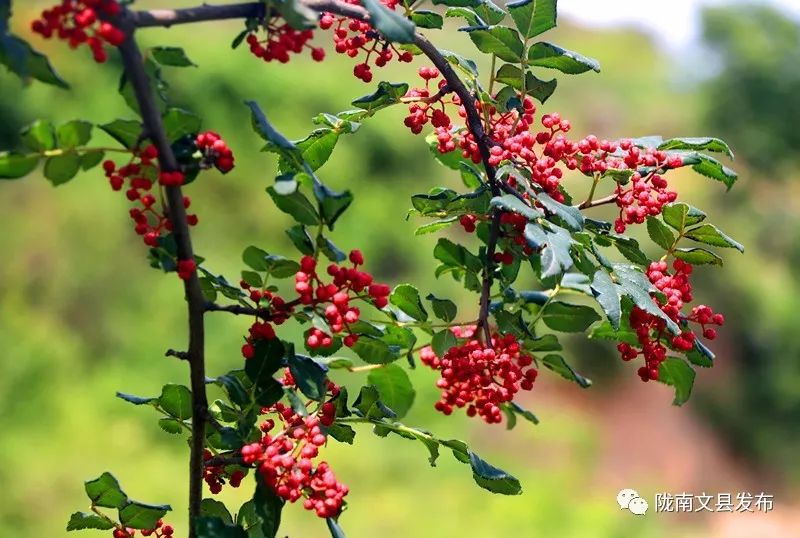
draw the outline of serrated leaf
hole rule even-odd
[[[157,523],[171,508],[169,505],[151,505],[130,500],[127,504],[119,509],[119,520],[122,525],[129,528],[138,529],[154,529]]]
[[[580,211],[574,207],[560,203],[545,193],[539,193],[536,197],[539,202],[552,214],[558,216],[563,222],[565,226],[573,230],[578,231],[582,230],[584,226],[584,218]]]
[[[67,531],[90,529],[107,530],[114,528],[114,523],[104,518],[97,514],[82,512],[74,512],[71,516],[66,528]]]
[[[538,42],[531,47],[528,52],[528,65],[556,69],[566,74],[580,74],[590,70],[600,73],[600,63],[596,60],[582,55],[572,51],[567,50],[548,42]]]
[[[471,27],[465,29],[473,42],[480,51],[489,54],[493,54],[502,60],[513,63],[520,63],[524,52],[524,46],[517,31],[505,26],[491,26],[486,28],[480,27]]]
[[[558,301],[554,301],[545,307],[542,317],[542,319],[546,326],[554,330],[562,332],[583,332],[592,324],[600,319],[599,315],[590,306],[571,304]]]
[[[317,211],[305,195],[298,191],[288,195],[284,195],[278,194],[274,187],[270,186],[266,190],[277,207],[283,212],[293,217],[297,222],[307,225],[316,225],[320,224],[320,217]]]
[[[158,404],[165,412],[174,417],[182,420],[191,418],[193,413],[192,404],[192,393],[186,386],[169,383],[163,386],[161,396],[159,397]]]
[[[442,357],[448,350],[457,345],[457,340],[454,334],[448,329],[444,329],[432,335],[431,346],[434,352],[437,356]]]
[[[725,154],[732,159],[734,156],[728,144],[719,138],[707,137],[682,137],[669,139],[658,145],[658,149],[663,151],[674,150],[683,150],[706,151],[717,152]]]
[[[314,242],[304,225],[295,225],[284,231],[297,249],[304,255],[313,255],[314,251]]]
[[[592,381],[577,373],[565,360],[561,355],[549,354],[540,359],[545,366],[557,373],[567,380],[575,382],[582,388],[587,388],[592,385]]]
[[[441,29],[443,25],[444,21],[442,16],[435,12],[427,10],[417,10],[412,13],[411,20],[418,27],[432,29]]]
[[[455,303],[448,299],[442,299],[438,298],[432,294],[430,294],[425,298],[430,301],[431,301],[434,314],[437,318],[449,323],[454,320],[457,314],[457,307]]]
[[[219,517],[212,517],[205,516],[197,518],[195,525],[195,529],[197,538],[248,538],[248,534],[242,527],[228,523]]]
[[[399,359],[400,346],[394,345],[390,345],[383,341],[371,336],[365,335],[360,337],[357,341],[351,348],[361,359],[370,364],[387,364]]]
[[[296,382],[298,389],[307,397],[313,400],[320,401],[325,395],[327,387],[327,367],[306,356],[290,354],[288,361],[289,369]]]
[[[182,67],[197,66],[188,57],[184,49],[180,47],[164,46],[150,48],[150,51],[155,61],[164,66]]]
[[[520,483],[516,478],[502,470],[495,467],[483,460],[472,451],[468,451],[469,462],[473,472],[473,477],[476,483],[481,487],[491,492],[506,495],[516,495],[521,494],[522,490]]]
[[[128,500],[126,495],[122,490],[116,478],[108,472],[104,472],[101,476],[96,479],[85,482],[85,490],[88,497],[95,506],[110,508],[118,508],[124,506]]]
[[[400,367],[395,364],[388,364],[385,366],[371,370],[367,378],[368,383],[376,387],[380,395],[381,400],[390,408],[395,412],[398,418],[405,416],[413,404],[416,393],[406,372]]]
[[[490,204],[493,207],[497,207],[507,211],[519,214],[531,221],[544,216],[543,212],[526,204],[523,201],[512,195],[508,194],[508,195],[497,196],[491,199]]]
[[[334,225],[337,220],[353,201],[353,194],[348,190],[337,192],[332,190],[322,183],[315,180],[313,190],[314,194],[320,206],[320,214],[323,220],[330,230],[333,230]]]
[[[175,435],[182,433],[183,429],[180,421],[174,418],[162,418],[157,422],[160,428],[167,433]]]
[[[274,380],[272,375],[284,366],[284,360],[285,350],[281,341],[277,339],[271,340],[257,340],[254,344],[254,356],[245,361],[245,372],[250,380],[257,386],[269,384]]]
[[[618,282],[624,295],[629,297],[637,307],[663,320],[671,333],[676,334],[680,332],[678,325],[663,312],[655,303],[649,293],[656,291],[655,288],[645,275],[634,266],[623,264],[614,264],[614,271],[618,278]]]
[[[507,8],[517,27],[525,38],[532,38],[556,26],[557,16],[557,12],[556,8],[557,0],[518,0],[507,4]]]
[[[391,83],[384,81],[380,81],[377,90],[372,94],[357,99],[351,102],[353,105],[361,109],[373,112],[391,105],[399,103],[401,98],[408,93],[409,85],[405,83]]]
[[[608,273],[603,269],[599,269],[594,275],[591,286],[591,291],[603,309],[607,316],[609,321],[614,329],[618,329],[620,324],[621,312],[621,299],[620,292],[617,285],[613,281]]]
[[[701,222],[706,218],[706,214],[700,210],[682,202],[676,202],[665,205],[662,210],[662,219],[671,227],[681,232],[687,227]]]
[[[675,237],[668,227],[655,217],[649,216],[647,218],[647,230],[650,237],[657,245],[666,250],[670,250],[673,246],[675,242]]]
[[[690,397],[696,373],[686,361],[678,358],[668,358],[659,365],[659,381],[675,388],[675,396],[673,404],[679,406],[686,402]]]
[[[384,36],[388,41],[400,43],[413,43],[415,35],[415,27],[414,23],[399,13],[390,9],[378,0],[361,0],[361,4],[370,13],[370,25]]]
[[[152,404],[158,401],[158,397],[141,397],[124,393],[118,392],[115,395],[119,398],[135,405],[139,405]]]
[[[118,119],[106,124],[99,125],[99,128],[104,131],[125,147],[129,149],[133,148],[139,140],[142,130],[142,126],[139,121],[131,120],[124,120]]]
[[[692,248],[678,248],[673,251],[673,255],[677,258],[682,260],[692,265],[714,265],[723,266],[723,260],[717,254],[702,248],[694,247]]]
[[[44,83],[66,89],[70,87],[56,72],[45,55],[37,51],[26,41],[12,34],[8,33],[7,28],[0,28],[0,63],[6,66],[9,70],[17,75],[26,83],[31,77]]]

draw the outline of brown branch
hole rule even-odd
[[[193,405],[189,491],[189,538],[195,537],[194,521],[199,516],[202,497],[203,458],[208,407],[205,382],[204,341],[204,312],[205,302],[196,271],[184,284],[185,295],[188,310],[189,344],[185,357],[189,364]],[[142,56],[134,37],[135,19],[127,12],[123,12],[118,23],[128,35],[119,48],[126,76],[134,91],[147,136],[157,148],[160,169],[167,172],[179,170],[177,161],[167,138],[158,107],[145,70]],[[194,256],[181,187],[165,187],[168,211],[173,228],[172,232],[176,243],[177,256],[179,260],[193,260]]]
[[[615,194],[589,202],[584,202],[575,207],[579,209],[585,209],[608,204],[616,202],[618,196]]]
[[[258,2],[224,5],[213,5],[205,4],[197,7],[178,9],[160,9],[144,11],[131,11],[131,18],[134,25],[138,27],[154,27],[159,26],[168,27],[179,24],[232,19],[263,18],[266,13],[266,4]]]

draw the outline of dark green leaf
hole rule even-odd
[[[313,400],[320,401],[325,395],[327,388],[327,367],[306,356],[291,354],[288,360],[289,369],[296,383],[299,390],[307,397]]]
[[[455,335],[448,329],[444,329],[434,334],[431,342],[431,346],[436,354],[441,357],[451,348],[457,345],[457,341]]]
[[[711,224],[703,224],[687,231],[684,235],[693,240],[706,244],[721,247],[734,248],[744,253],[744,247],[739,243],[727,235]]]
[[[69,149],[85,145],[91,138],[92,124],[86,121],[80,120],[73,120],[61,125],[57,129],[57,135],[58,145],[60,148]]]
[[[309,255],[313,255],[314,251],[314,245],[313,240],[306,229],[303,225],[296,225],[284,231],[295,246],[302,254]]]
[[[491,492],[506,495],[516,495],[521,494],[522,490],[520,483],[517,479],[504,471],[493,466],[480,458],[473,451],[468,451],[469,461],[473,471],[473,477],[476,483],[481,487]]]
[[[506,12],[490,0],[480,0],[478,5],[474,9],[478,16],[484,21],[490,25],[495,25],[501,22],[506,17]]]
[[[336,221],[349,206],[353,200],[353,195],[349,190],[338,192],[332,190],[320,182],[315,182],[313,190],[316,198],[320,205],[320,212],[323,220],[331,231]]]
[[[119,508],[125,505],[128,500],[126,495],[121,489],[119,483],[115,477],[109,473],[106,472],[96,479],[85,482],[85,490],[88,497],[94,506],[113,508]]]
[[[532,38],[556,26],[557,14],[556,5],[558,0],[518,0],[507,4],[507,8],[513,19],[517,27],[525,38]]]
[[[353,405],[354,409],[358,410],[364,417],[372,419],[373,418],[379,419],[384,418],[396,418],[396,414],[384,404],[380,398],[380,394],[375,386],[363,386]]]
[[[177,419],[171,418],[162,418],[157,422],[160,428],[167,433],[175,435],[182,433],[183,429],[181,422]]]
[[[408,92],[409,85],[405,83],[392,83],[381,81],[378,86],[378,89],[372,94],[357,99],[352,102],[353,105],[361,109],[369,111],[375,111],[394,104],[401,103],[400,99]]]
[[[295,143],[297,147],[301,151],[303,160],[315,171],[325,164],[331,156],[339,137],[339,133],[329,128],[315,130],[306,138]],[[287,169],[284,162],[282,169]]]
[[[163,66],[182,67],[197,66],[187,56],[183,48],[177,47],[161,46],[151,48],[150,51],[155,61]]]
[[[158,401],[158,398],[154,397],[141,397],[133,395],[117,392],[116,395],[117,397],[135,405],[151,404]]]
[[[698,223],[702,221],[706,218],[706,214],[698,209],[681,202],[666,204],[662,211],[662,217],[665,222],[673,228],[681,232],[687,227]]]
[[[39,156],[35,154],[27,155],[11,152],[0,152],[0,179],[17,179],[23,177],[33,171],[36,167],[39,161]]]
[[[274,4],[274,6],[291,27],[297,30],[313,29],[318,21],[318,14],[310,8],[297,0],[280,0]]]
[[[623,264],[614,264],[614,271],[618,278],[618,282],[624,295],[630,297],[636,306],[645,311],[661,319],[667,324],[667,328],[674,334],[678,334],[680,330],[676,323],[665,314],[654,302],[651,297],[650,293],[656,291],[654,287],[647,278],[639,269],[634,266]]]
[[[339,525],[337,520],[333,518],[329,517],[325,519],[332,538],[346,538],[345,533]]]
[[[257,484],[253,498],[256,514],[260,517],[264,538],[274,538],[277,534],[281,519],[281,514],[285,501],[276,495],[270,486],[266,484],[260,473],[256,473],[256,480]]]
[[[389,298],[391,304],[397,307],[398,309],[412,318],[419,321],[427,321],[428,315],[421,301],[418,290],[413,286],[409,284],[402,284],[394,288]]]
[[[86,171],[91,169],[98,165],[104,160],[105,154],[103,151],[88,151],[80,155],[80,164],[81,170]]]
[[[514,212],[523,216],[529,220],[534,220],[544,216],[544,213],[540,210],[532,207],[513,195],[509,194],[495,197],[491,199],[490,204],[493,207],[498,207],[506,211]]]
[[[565,226],[573,230],[578,231],[582,230],[584,226],[584,218],[580,211],[574,207],[560,203],[545,193],[538,193],[537,199],[550,213],[559,217],[563,222]]]
[[[721,266],[723,263],[722,259],[714,253],[705,249],[704,248],[693,248],[679,248],[674,251],[673,254],[676,258],[680,259],[692,265],[703,265],[708,264]]]
[[[361,0],[361,4],[366,8],[370,15],[370,24],[389,41],[401,43],[413,43],[415,35],[415,24],[399,13],[388,8],[378,0]]]
[[[613,328],[618,329],[620,324],[621,312],[621,300],[620,291],[618,287],[612,280],[609,274],[603,269],[598,269],[593,278],[591,289],[593,294],[605,312]]]
[[[140,529],[155,529],[157,522],[172,508],[168,505],[151,505],[142,503],[135,501],[129,501],[127,504],[119,509],[119,520],[122,525],[129,528]]]
[[[163,122],[167,137],[170,143],[174,142],[186,135],[196,135],[200,130],[202,121],[200,117],[193,113],[179,108],[169,108],[163,116]]]
[[[524,46],[517,31],[504,26],[491,26],[486,28],[478,27],[472,27],[465,29],[468,33],[470,38],[479,50],[487,54],[493,54],[502,60],[518,64],[521,60],[524,52]]]
[[[545,307],[542,319],[546,326],[554,330],[562,332],[583,332],[593,323],[600,319],[599,315],[590,307],[583,305],[579,305],[571,304],[555,301]]]
[[[441,29],[444,21],[442,16],[435,12],[427,10],[416,10],[411,17],[412,22],[418,27],[422,28]]]
[[[683,138],[675,138],[667,140],[658,145],[658,150],[684,150],[705,151],[718,152],[723,153],[732,158],[734,156],[729,146],[721,139],[710,137],[687,137]]]
[[[447,50],[439,49],[440,54],[447,59],[450,64],[457,68],[469,77],[478,78],[478,73],[477,66],[474,61]]]
[[[163,410],[172,416],[182,420],[191,418],[192,414],[192,393],[188,388],[182,385],[172,384],[167,384],[163,386],[161,395],[159,398],[158,403]]]
[[[248,534],[242,527],[230,524],[219,517],[211,517],[205,516],[197,519],[195,525],[196,534],[197,538],[248,538]]]
[[[245,372],[252,382],[256,385],[268,384],[273,380],[272,375],[284,366],[284,358],[285,350],[283,345],[280,340],[276,339],[271,340],[257,340],[254,344],[255,352],[253,357],[245,361]]]
[[[344,261],[347,257],[344,252],[337,248],[328,238],[322,236],[317,239],[317,246],[324,255],[331,261],[338,263]]]
[[[485,21],[472,9],[468,7],[449,7],[445,12],[445,17],[449,18],[458,17],[463,17],[470,26],[481,27],[489,26],[489,23]]]
[[[579,74],[591,70],[596,72],[600,72],[600,65],[598,61],[594,59],[586,57],[575,52],[567,50],[547,42],[540,42],[533,45],[528,52],[528,64],[530,65],[555,69],[567,74]]]
[[[297,222],[307,225],[316,225],[320,224],[320,217],[317,211],[308,199],[303,194],[298,191],[288,195],[281,195],[276,192],[273,186],[269,186],[266,190],[277,207],[283,212],[293,217]]]
[[[0,64],[4,65],[12,72],[18,75],[24,82],[32,78],[42,82],[63,88],[69,88],[68,84],[56,73],[46,56],[32,48],[25,40],[7,32],[7,28],[0,28]]]
[[[542,363],[548,368],[552,370],[568,380],[573,381],[583,388],[587,388],[591,386],[592,382],[578,373],[566,362],[562,356],[554,354],[550,354],[545,356],[541,359]]]
[[[106,124],[99,125],[100,128],[125,147],[129,149],[133,148],[137,143],[142,132],[142,126],[140,122],[133,120],[124,120],[118,119]]]
[[[386,364],[399,359],[400,346],[394,345],[390,345],[379,339],[369,336],[361,336],[351,348],[361,359],[370,364]]]
[[[90,529],[107,530],[114,528],[114,523],[94,513],[78,512],[74,512],[71,516],[66,528],[67,531]]]
[[[415,391],[407,374],[403,369],[395,364],[388,364],[385,366],[371,370],[367,378],[368,383],[376,387],[380,395],[381,400],[390,408],[395,412],[398,418],[405,416],[413,404],[415,397]]]
[[[650,237],[656,244],[666,250],[670,250],[673,246],[675,242],[675,235],[660,220],[651,216],[647,216],[647,230]]]
[[[690,397],[696,373],[687,362],[678,358],[668,358],[659,365],[659,381],[675,388],[675,396],[673,404],[679,406],[686,402]]]
[[[724,183],[729,191],[738,178],[738,174],[731,169],[723,165],[718,160],[706,155],[698,153],[694,153],[690,156],[684,158],[684,164],[691,164],[693,169],[700,174]]]
[[[562,346],[558,341],[556,335],[551,334],[547,334],[537,338],[525,340],[525,349],[533,353],[543,351],[543,352],[554,351],[558,351],[562,350]]]
[[[457,314],[457,307],[455,303],[448,299],[441,299],[436,297],[432,294],[430,294],[425,298],[431,301],[433,310],[436,317],[446,322],[450,322],[454,320]]]

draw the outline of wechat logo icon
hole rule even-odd
[[[626,488],[619,491],[617,497],[617,501],[621,509],[626,509],[636,515],[644,515],[648,509],[648,504],[646,500],[639,496],[639,494],[633,489]]]

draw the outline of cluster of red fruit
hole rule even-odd
[[[310,49],[312,58],[316,61],[324,60],[325,53],[323,49],[312,47],[309,43],[313,37],[313,30],[296,30],[284,21],[281,16],[275,15],[262,27],[266,35],[265,40],[260,40],[256,32],[252,32],[247,35],[246,40],[252,54],[266,62],[276,60],[282,63],[287,63],[290,59],[290,53],[300,54],[306,48]]]
[[[165,538],[169,538],[173,536],[174,530],[172,526],[164,523],[163,520],[158,520],[155,528],[151,529],[141,530],[141,535],[146,537]],[[133,538],[136,534],[136,530],[131,528],[126,528],[118,527],[113,530],[113,538]]]
[[[240,468],[230,473],[227,473],[224,465],[206,465],[204,468],[204,479],[208,486],[211,493],[216,494],[220,493],[224,484],[227,482],[232,488],[238,488],[241,484],[241,482],[246,475]],[[204,460],[208,461],[214,456],[207,448],[204,452]]]
[[[665,298],[654,297],[655,302],[670,319],[680,325],[687,321],[699,323],[704,337],[711,340],[717,337],[716,330],[706,325],[724,325],[724,317],[705,305],[700,305],[693,308],[689,316],[682,316],[681,311],[684,304],[692,301],[692,287],[689,281],[693,266],[677,258],[673,263],[674,273],[670,274],[666,261],[652,262],[648,268],[647,275],[649,279]],[[645,365],[639,368],[637,373],[643,381],[659,379],[659,366],[667,357],[667,347],[662,341],[666,336],[666,321],[635,306],[631,312],[629,321],[632,329],[636,332],[641,350],[627,343],[620,343],[617,347],[623,359],[628,362],[641,354],[645,360]],[[669,342],[673,349],[685,352],[692,350],[695,344],[696,335],[692,330],[684,329],[680,334],[671,336]]]
[[[404,120],[404,124],[415,134],[419,134],[428,122],[435,128],[451,126],[451,119],[446,113],[445,108],[446,104],[458,102],[458,96],[454,96],[449,102],[444,97],[430,92],[430,81],[440,77],[440,73],[436,68],[428,67],[421,67],[418,71],[419,76],[425,81],[425,88],[412,88],[405,94],[405,100],[409,102],[409,114]],[[445,80],[441,79],[438,84],[438,90],[442,90],[447,84]]]
[[[261,441],[243,446],[241,451],[245,464],[255,465],[265,481],[279,497],[294,503],[302,498],[304,508],[315,511],[321,518],[334,517],[340,513],[348,488],[337,480],[335,475],[326,462],[322,461],[315,464],[313,460],[319,456],[319,448],[327,442],[322,427],[331,425],[335,417],[335,405],[330,400],[320,406],[319,415],[303,416],[279,402],[271,407],[262,409],[262,413],[275,413],[284,426],[276,433],[272,433],[275,428],[275,421],[271,418],[259,425],[263,434]],[[331,397],[335,397],[340,389],[330,382],[328,387]],[[285,385],[294,383],[288,371],[283,381]]]
[[[208,131],[199,134],[195,140],[195,144],[198,150],[203,154],[201,167],[215,166],[220,172],[225,173],[231,171],[234,167],[234,157],[232,152],[225,141],[216,132]]]
[[[334,34],[334,43],[336,52],[354,58],[365,52],[364,60],[355,66],[353,72],[356,77],[365,82],[370,82],[373,77],[370,62],[374,54],[374,66],[383,67],[395,57],[401,62],[410,62],[414,59],[411,52],[398,50],[390,42],[381,40],[380,35],[371,26],[368,22],[360,21],[341,16],[325,13],[320,20],[320,28],[324,30],[333,28]],[[398,0],[380,0],[386,7],[393,10],[402,3]],[[359,0],[344,0],[348,4],[360,5]]]
[[[360,309],[350,304],[351,299],[360,299],[371,302],[378,308],[383,308],[388,304],[389,286],[375,283],[371,274],[358,269],[364,262],[363,254],[358,250],[352,250],[348,256],[353,267],[345,267],[331,263],[327,268],[327,274],[333,278],[331,283],[324,283],[317,272],[317,261],[308,255],[301,258],[300,269],[295,276],[295,289],[299,295],[299,303],[306,305],[323,308],[323,314],[330,328],[331,335],[318,328],[312,328],[307,332],[306,343],[309,348],[326,348],[333,345],[333,336],[345,332],[344,344],[350,347],[357,341],[358,335],[351,332],[349,326],[357,322],[360,316]]]
[[[475,338],[475,326],[451,328],[456,337],[467,339],[466,343],[452,347],[440,359],[430,346],[420,350],[421,362],[442,373],[437,385],[442,391],[441,399],[435,404],[435,408],[446,415],[451,414],[454,406],[460,408],[466,407],[466,414],[471,417],[477,415],[489,424],[502,422],[502,412],[500,405],[511,401],[520,389],[531,390],[538,373],[533,366],[533,357],[523,352],[514,335],[493,334],[488,345]]]
[[[250,284],[242,280],[239,285],[249,293],[250,299],[255,303],[256,307],[265,311],[265,315],[258,315],[249,329],[245,344],[241,348],[242,356],[246,359],[252,358],[255,353],[255,345],[259,341],[276,339],[275,331],[271,323],[279,325],[285,322],[291,314],[293,308],[293,304],[287,304],[282,297],[270,291],[252,288]]]
[[[62,0],[60,4],[45,10],[41,14],[41,18],[33,21],[31,25],[32,31],[41,35],[46,38],[57,37],[68,42],[70,47],[74,49],[82,45],[87,45],[91,49],[95,62],[102,63],[107,60],[106,44],[117,46],[121,45],[125,38],[126,34],[109,22],[99,20],[104,17],[116,17],[120,12],[122,7],[114,0]]]

